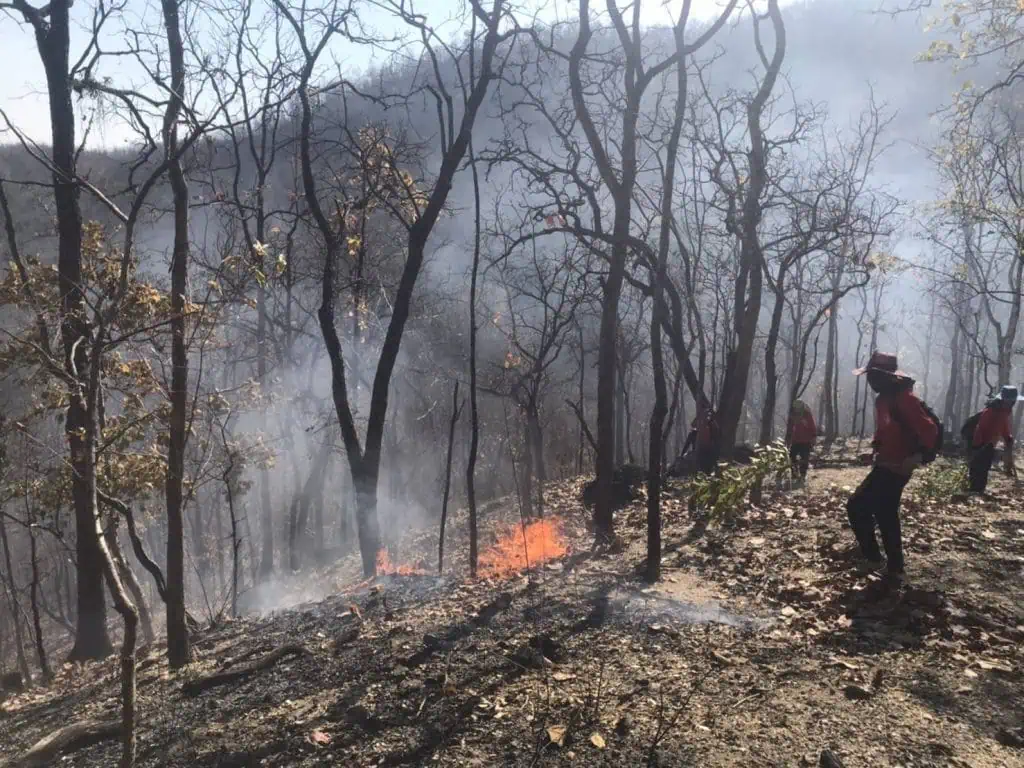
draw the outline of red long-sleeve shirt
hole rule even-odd
[[[1007,408],[986,407],[982,412],[975,428],[973,439],[973,446],[978,447],[1001,440],[1008,441],[1013,441],[1011,423],[1011,411]]]
[[[876,398],[876,429],[874,439],[876,450],[876,463],[897,469],[904,460],[923,447],[933,447],[938,436],[938,428],[925,411],[919,399],[908,389],[901,391],[895,395],[881,395]],[[893,407],[898,411],[900,420],[896,420],[891,414]]]
[[[815,443],[817,430],[813,415],[809,409],[805,409],[802,414],[794,419],[791,425],[789,435],[789,442],[792,444],[811,444]]]
[[[713,441],[714,419],[714,415],[703,414],[696,417],[693,421],[691,429],[696,430],[696,447],[702,449],[710,447]]]

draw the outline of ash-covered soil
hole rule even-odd
[[[392,576],[360,584],[350,562],[329,576],[332,588],[348,591],[276,614],[230,622],[195,637],[197,660],[185,673],[170,675],[159,647],[139,657],[139,766],[546,766],[815,766],[826,748],[848,768],[951,766],[1024,766],[1024,708],[1021,641],[1024,637],[1024,490],[996,475],[993,499],[924,500],[910,487],[903,507],[909,586],[899,601],[873,599],[874,577],[857,576],[850,567],[853,539],[845,524],[845,498],[867,469],[827,467],[813,472],[808,488],[765,497],[763,507],[749,507],[730,528],[698,525],[677,493],[666,501],[664,579],[653,588],[640,581],[645,532],[642,501],[617,514],[623,551],[590,553],[577,481],[549,488],[546,514],[558,516],[574,552],[524,575],[502,580],[467,580],[464,541],[449,541],[446,576]],[[117,717],[117,660],[64,668],[54,685],[16,696],[0,703],[0,762],[11,760],[44,736],[80,718]],[[109,740],[70,752],[58,760],[61,766],[114,766],[118,742]],[[278,663],[198,693],[192,688],[213,672],[244,669],[283,649]],[[411,560],[418,545],[429,563],[436,535],[428,532],[403,548]],[[513,510],[497,511],[487,521],[490,539]]]

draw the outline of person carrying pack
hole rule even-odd
[[[792,406],[787,428],[786,441],[789,446],[789,453],[794,477],[802,482],[806,480],[810,457],[817,435],[817,428],[813,415],[809,406],[801,400],[795,400]]]
[[[969,476],[969,488],[972,493],[984,494],[987,487],[988,477],[995,451],[997,441],[1004,440],[1004,463],[1008,473],[1014,474],[1015,470],[1012,454],[1014,439],[1012,434],[1011,415],[1013,406],[1020,398],[1017,388],[1012,386],[1002,386],[998,397],[993,400],[978,414],[974,426],[970,431]],[[961,431],[966,432],[971,422],[976,417],[971,417]]]
[[[687,437],[682,450],[684,454],[692,444],[695,451],[697,468],[699,472],[710,475],[716,472],[718,459],[720,451],[720,432],[715,411],[711,407],[706,401],[698,405],[697,415],[691,425],[691,430]]]
[[[965,455],[969,458],[972,452],[973,438],[974,433],[983,411],[979,411],[968,418],[962,426],[960,432]]]
[[[882,556],[875,534],[876,524],[880,532],[886,556],[886,576],[882,586],[898,589],[902,582],[905,567],[899,511],[903,491],[915,468],[933,460],[942,446],[942,425],[931,410],[912,393],[914,378],[898,369],[896,356],[875,351],[866,365],[852,372],[857,376],[867,374],[868,385],[877,393],[875,405],[875,433],[873,443],[873,466],[869,473],[847,502],[848,519],[858,543],[863,560],[862,566],[869,570],[881,570]]]

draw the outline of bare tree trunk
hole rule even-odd
[[[532,444],[531,453],[535,469],[536,491],[534,502],[534,508],[538,517],[544,517],[544,494],[547,481],[547,470],[545,465],[543,436],[537,404],[535,395],[526,411],[527,421],[527,438]]]
[[[193,509],[191,517],[191,536],[195,566],[198,578],[201,583],[205,582],[209,574],[211,561],[209,549],[207,545],[204,512],[206,505],[199,503],[193,505]]]
[[[765,75],[757,92],[747,108],[747,127],[750,143],[748,177],[739,221],[735,222],[740,242],[740,277],[737,282],[735,314],[736,346],[729,352],[721,392],[720,416],[722,448],[727,457],[735,444],[737,430],[743,413],[752,358],[753,346],[760,314],[763,279],[763,254],[758,231],[763,211],[761,198],[768,183],[767,147],[761,124],[762,114],[773,91],[784,59],[786,47],[786,33],[777,0],[769,0],[767,11],[774,30],[774,51],[769,61],[761,47],[760,38],[755,39],[766,68]]]
[[[873,353],[877,347],[883,290],[883,286],[880,286],[876,289],[870,339],[869,352]],[[863,399],[861,405],[861,423],[859,436],[862,440],[867,434],[866,418],[868,411],[869,394],[871,390],[866,385],[863,390]]]
[[[846,261],[844,242],[843,252],[832,266],[833,270],[830,303],[830,310],[828,318],[828,333],[822,401],[824,405],[824,419],[825,445],[826,449],[834,443],[838,432],[838,415],[836,405],[835,389],[837,385],[838,351],[838,297],[839,285]]]
[[[107,544],[118,570],[122,582],[126,584],[132,596],[138,610],[145,643],[150,645],[156,640],[151,615],[144,598],[142,587],[134,573],[125,559],[120,546],[116,525],[110,525],[106,531],[106,538]]]
[[[676,101],[673,122],[666,150],[665,170],[662,182],[661,215],[657,261],[652,279],[652,307],[650,331],[650,343],[655,399],[651,415],[649,431],[647,493],[647,531],[646,580],[653,583],[660,578],[662,541],[661,490],[664,466],[663,433],[667,409],[667,389],[662,347],[662,327],[667,315],[664,296],[664,287],[668,280],[668,260],[675,174],[687,92],[687,70],[685,32],[689,8],[688,4],[673,30],[677,57],[676,68]]]
[[[104,576],[115,603],[115,607],[122,617],[124,626],[121,650],[122,716],[121,732],[122,752],[119,764],[120,768],[133,768],[135,763],[136,739],[136,674],[135,651],[137,640],[138,612],[125,590],[112,556],[104,538],[100,517],[95,518],[95,532],[102,558]],[[97,506],[95,497],[92,506]]]
[[[37,658],[40,667],[43,683],[48,682],[53,678],[45,648],[39,605],[39,594],[40,576],[35,527],[29,527],[30,549],[30,561],[32,577],[30,588],[30,599]],[[3,523],[2,518],[0,518],[0,527]]]
[[[300,569],[303,555],[311,550],[307,533],[311,506],[319,499],[323,497],[327,474],[327,469],[332,455],[333,439],[327,438],[318,452],[313,465],[305,480],[297,491],[292,506],[292,512],[290,516],[289,545],[291,570],[296,571]],[[322,513],[320,519],[320,536],[316,539],[318,546],[322,546]],[[295,475],[298,479],[299,475],[296,467]]]
[[[766,445],[772,440],[777,402],[777,392],[778,380],[776,354],[785,303],[785,270],[780,268],[774,291],[774,302],[765,349],[765,402],[762,410],[760,430],[758,440],[761,445]]]
[[[480,430],[478,404],[477,359],[477,340],[478,332],[476,303],[477,299],[479,266],[480,265],[481,207],[479,178],[472,141],[468,148],[472,176],[474,199],[474,243],[470,285],[469,308],[470,319],[469,356],[470,443],[466,471],[467,504],[468,508],[470,573],[474,578],[477,572],[479,547],[475,472],[478,455]],[[443,547],[443,524],[441,544]],[[439,555],[439,573],[441,565]]]
[[[608,272],[603,283],[598,353],[596,466],[597,496],[593,521],[597,540],[608,541],[615,537],[611,490],[616,458],[616,376],[619,329],[619,305],[625,275],[631,219],[632,202],[637,170],[637,125],[643,88],[636,87],[636,79],[640,71],[640,41],[636,40],[624,51],[625,59],[624,77],[627,84],[626,102],[623,111],[620,149],[621,167],[616,174],[605,153],[604,144],[587,104],[581,69],[592,35],[589,0],[579,2],[579,27],[577,37],[569,56],[569,82],[575,114],[598,161],[600,173],[611,194],[614,204],[614,212]],[[621,23],[621,15],[614,9]]]
[[[628,429],[626,421],[626,405],[625,360],[624,344],[620,338],[619,351],[616,363],[616,373],[617,377],[615,403],[615,466],[622,466],[626,459],[626,443],[628,439]]]
[[[520,503],[523,515],[528,519],[534,517],[534,498],[533,494],[534,484],[534,470],[535,466],[533,454],[533,442],[525,409],[520,409],[523,419],[522,446],[523,444],[522,479],[520,485]]]
[[[4,517],[0,514],[0,544],[2,544],[7,580],[6,584],[14,631],[17,662],[26,686],[31,685],[32,679],[31,671],[25,653],[25,642],[21,607],[18,598],[18,593]]]
[[[448,438],[445,467],[445,474],[439,530],[438,559],[438,575],[443,574],[444,543],[451,482],[451,473],[455,432],[461,409],[458,398],[459,384],[456,380],[453,390],[452,405],[452,415],[449,423]]]
[[[924,357],[925,361],[923,393],[923,399],[927,401],[929,392],[929,384],[931,376],[932,355],[930,353],[933,341],[936,310],[936,299],[933,293],[930,302],[927,328],[924,347],[925,351]]]
[[[866,291],[862,291],[862,307],[860,316],[857,322],[857,342],[855,350],[855,361],[858,366],[862,358],[863,346],[865,332],[864,325],[866,317],[868,304]],[[861,377],[856,377],[853,404],[853,410],[850,436],[856,435],[857,431],[861,386]]]
[[[960,380],[962,363],[961,356],[961,330],[959,321],[954,317],[953,322],[954,328],[950,348],[951,352],[950,361],[950,368],[944,406],[943,421],[948,424],[954,424],[959,428],[957,420],[959,413],[957,409],[958,393],[958,385]]]
[[[14,6],[34,32],[39,55],[45,70],[52,137],[51,154],[58,240],[58,284],[60,296],[60,318],[65,370],[72,381],[65,423],[72,473],[72,498],[75,512],[77,599],[75,643],[69,658],[73,660],[92,660],[107,657],[113,650],[107,629],[102,570],[102,556],[96,534],[94,446],[87,442],[96,439],[95,425],[89,423],[84,394],[89,364],[90,335],[82,276],[82,227],[77,170],[77,151],[69,56],[71,0],[56,0],[47,5],[45,13],[25,3]]]
[[[185,308],[188,273],[189,247],[189,207],[188,188],[178,150],[178,122],[181,114],[185,83],[184,48],[179,21],[179,0],[161,0],[170,62],[170,89],[163,124],[163,138],[174,205],[174,238],[171,268],[171,304],[172,362],[170,395],[171,407],[166,482],[167,524],[167,586],[166,619],[168,638],[168,658],[171,669],[179,669],[191,661],[191,653],[186,617],[183,506],[184,461],[188,427],[188,364]]]
[[[487,26],[479,50],[479,75],[474,81],[477,47],[470,46],[471,76],[458,129],[451,109],[442,133],[445,137],[437,180],[408,230],[406,254],[373,381],[364,445],[360,441],[349,400],[344,354],[334,323],[334,264],[345,238],[345,211],[338,202],[339,223],[336,228],[324,211],[319,199],[311,148],[313,110],[310,101],[310,83],[316,64],[337,26],[331,26],[318,45],[310,46],[305,23],[296,17],[285,0],[274,0],[274,5],[299,37],[304,61],[297,89],[301,110],[299,137],[299,152],[305,201],[326,247],[318,322],[331,364],[332,394],[346,449],[357,500],[357,528],[364,574],[375,575],[380,536],[377,509],[377,490],[391,381],[430,235],[448,199],[454,178],[467,151],[477,114],[496,75],[494,65],[504,16],[501,0],[497,0],[491,14],[474,4],[473,24],[480,20]],[[444,123],[443,97],[438,93],[438,109]],[[434,91],[444,90],[444,83],[438,82]]]
[[[581,324],[578,327],[580,356],[579,363],[579,369],[578,392],[580,415],[578,430],[577,464],[576,468],[577,474],[583,474],[585,443],[586,437],[585,432],[584,409],[586,373],[586,354],[584,344],[584,337],[583,328]]]

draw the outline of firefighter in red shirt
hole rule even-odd
[[[793,402],[787,430],[786,441],[789,445],[789,453],[794,475],[802,482],[806,480],[811,452],[816,439],[817,428],[810,407],[800,399]]]
[[[874,530],[877,523],[886,555],[886,587],[898,587],[902,582],[904,560],[899,513],[902,493],[915,468],[921,464],[923,448],[935,449],[938,438],[938,426],[925,410],[921,402],[912,392],[914,381],[909,375],[898,370],[896,356],[874,351],[866,367],[854,371],[855,375],[867,374],[868,385],[877,393],[875,408],[876,431],[872,445],[874,449],[873,467],[865,479],[851,496],[847,504],[848,517],[867,567],[873,570],[882,568],[882,558]]]
[[[716,472],[719,453],[719,430],[715,412],[707,401],[703,401],[698,405],[697,414],[691,425],[691,430],[684,443],[681,453],[685,454],[691,444],[695,450],[697,468],[699,472],[710,475]]]
[[[1002,386],[999,397],[992,401],[981,413],[973,432],[969,470],[970,490],[975,493],[984,494],[987,486],[988,478],[997,442],[1002,439],[1004,443],[1004,463],[1010,473],[1014,468],[1012,454],[1014,440],[1011,427],[1011,417],[1013,405],[1020,399],[1016,387]]]

